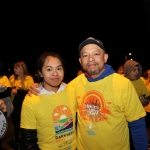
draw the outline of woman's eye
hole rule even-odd
[[[51,71],[51,69],[47,69],[47,71]]]
[[[58,70],[62,70],[62,68],[58,68]]]

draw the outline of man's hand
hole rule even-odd
[[[0,109],[2,112],[6,112],[7,111],[6,106],[3,100],[0,100]]]
[[[29,90],[27,95],[31,97],[33,93],[34,94],[38,96],[40,93],[40,91],[36,88],[38,88],[40,84],[39,83],[35,83],[29,87]]]
[[[144,107],[148,105],[150,101],[146,99],[141,99],[143,100],[140,100],[143,106]]]

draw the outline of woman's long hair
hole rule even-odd
[[[26,62],[20,61],[15,63],[14,62],[14,67],[18,67],[22,68],[24,76],[29,75],[27,67],[25,63]],[[19,78],[17,77],[19,76],[15,74],[15,79]]]

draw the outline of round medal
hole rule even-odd
[[[7,121],[5,116],[1,110],[0,113],[0,139],[4,136],[7,130]]]

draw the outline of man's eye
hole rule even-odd
[[[87,57],[87,55],[83,55],[83,57]]]

